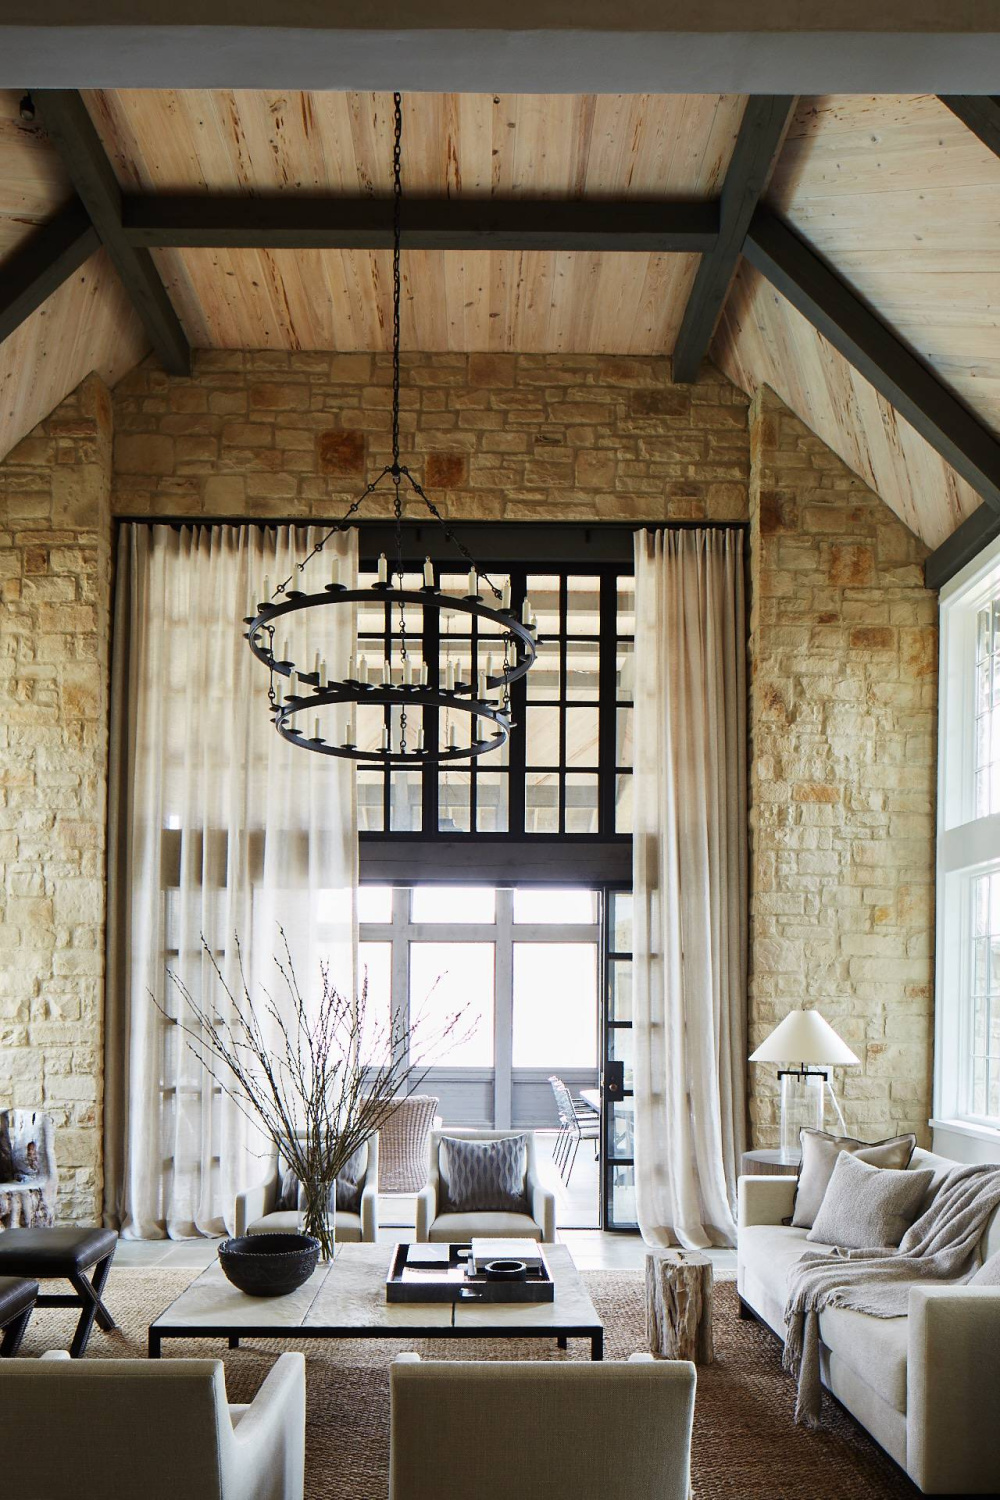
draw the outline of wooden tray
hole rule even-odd
[[[520,1281],[491,1280],[482,1275],[471,1275],[468,1265],[471,1248],[469,1244],[450,1244],[447,1266],[421,1267],[419,1263],[423,1245],[398,1244],[393,1254],[386,1283],[387,1302],[426,1303],[538,1303],[554,1301],[554,1283],[543,1253],[541,1268],[529,1268],[526,1278]]]

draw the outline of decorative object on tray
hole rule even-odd
[[[650,1352],[661,1357],[705,1364],[714,1362],[714,1341],[712,1315],[713,1273],[711,1262],[701,1253],[675,1249],[648,1251],[645,1260],[647,1329]]]
[[[453,1302],[551,1302],[554,1298],[554,1281],[544,1257],[532,1241],[532,1264],[520,1258],[477,1256],[475,1242],[468,1244],[400,1244],[395,1247],[386,1284],[387,1302],[428,1303]]]
[[[306,1234],[277,1234],[231,1237],[220,1245],[218,1253],[222,1270],[231,1283],[247,1295],[261,1297],[286,1295],[301,1286],[315,1272],[322,1246],[317,1238]]]
[[[58,1181],[53,1141],[53,1127],[49,1115],[41,1111],[22,1109],[0,1111],[0,1229],[50,1227],[54,1221]]]
[[[200,1003],[174,971],[166,971],[181,1004],[181,1014],[175,1017],[192,1051],[222,1090],[275,1147],[288,1172],[302,1187],[296,1194],[305,1233],[318,1241],[323,1259],[333,1258],[335,1230],[330,1201],[336,1201],[338,1177],[401,1102],[409,1087],[418,1087],[429,1064],[460,1039],[460,1011],[429,1032],[419,1019],[408,1027],[379,1022],[369,1013],[367,972],[358,995],[342,995],[332,984],[327,964],[321,962],[319,994],[307,997],[300,988],[284,928],[278,928],[284,951],[274,961],[281,983],[273,994],[262,989],[260,1000],[250,996],[239,939],[235,939],[241,994],[230,989],[213,952],[202,936],[202,950],[223,994]]]
[[[829,1094],[842,1134],[846,1135],[846,1125],[835,1094],[829,1080],[829,1066],[857,1065],[860,1060],[816,1010],[797,1009],[790,1012],[750,1056],[750,1062],[779,1063],[780,1097],[780,1148],[783,1158],[790,1162],[798,1160],[800,1128],[807,1127],[822,1130],[825,1122],[825,1098]]]

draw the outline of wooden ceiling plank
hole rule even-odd
[[[74,202],[38,231],[11,257],[0,265],[0,343],[4,340],[100,247],[99,237],[82,205]]]
[[[121,219],[122,197],[118,182],[81,95],[75,90],[40,90],[32,96],[45,130],[63,161],[71,181],[136,308],[154,348],[165,369],[178,376],[190,372],[190,347],[148,250],[131,246],[122,234]]]
[[[749,98],[721,192],[719,236],[713,249],[702,257],[674,349],[673,374],[676,382],[696,381],[730,289],[748,227],[766,189],[796,104],[795,96],[758,96]]]
[[[638,200],[615,201],[405,198],[401,241],[405,249],[442,250],[475,250],[628,251],[634,253],[696,253],[713,249],[719,234],[719,208],[714,202]],[[285,194],[262,197],[183,195],[125,195],[120,205],[124,239],[131,248],[296,249],[388,249],[392,243],[392,198],[321,198]]]
[[[940,95],[940,99],[994,154],[1000,157],[1000,96]]]
[[[930,444],[994,508],[1000,510],[1000,443],[901,341],[799,237],[768,210],[759,209],[751,224],[743,251],[747,259]]]

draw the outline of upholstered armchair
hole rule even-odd
[[[103,1500],[117,1492],[149,1500],[302,1500],[304,1483],[305,1363],[302,1353],[282,1353],[249,1405],[227,1405],[223,1362],[205,1359],[135,1360],[72,1360],[66,1355],[0,1361],[0,1407],[8,1433],[35,1433],[43,1413],[47,1440],[8,1442],[3,1463],[5,1493],[49,1500]]]
[[[534,1133],[529,1131],[469,1129],[435,1129],[430,1133],[428,1182],[416,1199],[416,1241],[465,1242],[474,1237],[518,1237],[552,1244],[556,1238],[556,1206],[554,1193],[542,1185],[538,1177]],[[527,1212],[483,1211],[460,1213],[450,1208],[445,1155],[440,1148],[445,1137],[481,1142],[509,1139],[521,1135],[527,1135],[526,1167],[524,1183]]]
[[[49,1115],[41,1111],[13,1109],[0,1112],[0,1228],[51,1226],[54,1221],[58,1183],[52,1124]]]
[[[695,1365],[684,1361],[657,1361],[647,1354],[632,1355],[628,1362],[423,1362],[414,1354],[403,1354],[391,1366],[390,1500],[509,1500],[513,1496],[544,1496],[546,1500],[607,1500],[611,1496],[628,1496],[630,1500],[690,1500],[690,1449],[696,1381]]]
[[[237,1195],[235,1210],[235,1235],[297,1231],[300,1227],[301,1215],[296,1208],[283,1209],[278,1207],[280,1192],[280,1169],[276,1151],[271,1158],[265,1180],[258,1185]],[[378,1234],[379,1150],[378,1134],[374,1134],[367,1142],[368,1154],[359,1211],[355,1212],[339,1209],[335,1211],[335,1239],[340,1242],[375,1242]]]

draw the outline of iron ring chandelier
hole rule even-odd
[[[376,764],[400,766],[467,760],[501,748],[511,733],[510,686],[528,672],[536,657],[537,630],[529,599],[524,599],[519,616],[511,606],[509,581],[500,588],[484,574],[406,466],[399,462],[400,354],[401,95],[394,93],[394,150],[392,459],[273,593],[266,578],[256,599],[251,598],[244,621],[251,651],[270,671],[268,694],[276,730],[288,742],[322,754]],[[398,658],[393,657],[394,631],[387,629],[385,657],[372,678],[365,657],[352,656],[342,677],[330,677],[318,650],[310,670],[296,664],[287,641],[278,646],[277,626],[306,611],[371,604],[373,597],[387,605],[387,624],[394,615],[398,624]],[[362,504],[387,481],[394,487],[395,557],[392,575],[384,554],[379,558],[377,582],[369,588],[348,588],[335,579],[311,594],[290,586],[335,534],[346,529]],[[424,563],[422,588],[407,588],[403,564],[401,487],[404,481],[469,565],[467,593],[460,595],[438,588],[429,556]],[[407,607],[423,611],[421,642],[426,642],[426,611],[465,614],[478,624],[476,668],[465,681],[450,661],[443,673],[440,660],[425,661],[423,644],[419,666],[408,648]],[[460,742],[452,722],[445,743],[427,743],[423,726],[416,736],[409,733],[410,716],[417,710],[469,715],[470,729]],[[355,714],[359,707],[398,710],[399,737],[393,742],[392,713],[382,729],[380,748],[362,748]],[[346,724],[324,737],[318,710],[347,708]],[[502,668],[495,672],[491,653],[481,666],[483,644],[502,648]],[[479,588],[482,576],[495,598],[495,607],[485,603]],[[439,628],[436,639],[457,644],[468,638],[450,637]]]

